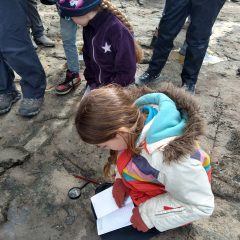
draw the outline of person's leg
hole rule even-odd
[[[36,53],[33,47],[26,28],[25,29],[25,33],[22,28],[21,32],[14,32],[15,36],[11,35],[6,36],[6,42],[4,51],[3,55],[9,64],[22,78],[20,82],[21,87],[23,95],[18,112],[21,116],[27,117],[34,116],[40,112],[40,108],[43,102],[43,99],[46,86],[46,80],[45,73]]]
[[[28,0],[16,0],[19,4],[21,8],[22,8],[26,16],[28,15]],[[27,27],[29,23],[28,22],[28,18],[26,18],[27,23]]]
[[[163,15],[160,21],[158,29],[158,36],[154,46],[153,53],[152,57],[149,63],[149,66],[146,72],[142,75],[141,75],[136,83],[137,84],[147,83],[156,79],[159,75],[166,62],[171,51],[173,47],[173,42],[175,38],[180,31],[186,19],[189,14],[190,4],[190,0],[166,0]]]
[[[0,55],[0,94],[2,94],[11,93],[11,92],[16,90],[14,82],[14,73],[10,66],[4,61],[4,57],[3,59],[1,52]]]
[[[188,15],[189,9],[189,0],[181,0],[177,1],[173,0],[166,0],[166,3],[163,17],[160,21],[159,26],[159,33],[150,63],[147,71],[155,74],[160,73],[165,64],[170,53],[173,47],[173,42],[175,38],[180,31]]]
[[[192,0],[191,8],[190,13],[191,21],[188,30],[187,29],[186,41],[188,45],[187,49],[183,68],[181,76],[183,85],[185,84],[188,86],[195,86],[200,69],[207,49],[211,33],[212,28],[215,21],[219,12],[224,4],[225,0]]]
[[[64,51],[67,59],[67,63],[68,69],[72,72],[78,72],[79,74],[80,68],[79,63],[79,59],[78,50],[76,44],[77,25],[71,20],[67,20],[62,18],[60,18],[60,28],[63,45]]]
[[[0,54],[0,114],[3,114],[8,112],[9,111],[10,111],[12,104],[19,100],[21,98],[21,94],[16,90],[14,82],[14,72],[4,60],[1,53]]]
[[[1,21],[0,28],[0,94],[4,94],[9,93],[16,90],[14,83],[14,73],[12,69],[9,65],[9,64],[3,56],[5,48],[5,38],[9,31],[15,32],[15,31],[20,27],[16,25],[20,24],[26,26],[27,21],[26,20],[26,1],[24,0],[14,0],[10,2],[8,2],[8,1],[1,6],[0,11],[0,23]],[[13,19],[12,14],[12,8],[14,11],[14,15],[16,15]]]
[[[42,21],[38,12],[37,5],[37,1],[35,0],[27,0],[28,7],[28,11],[29,27],[30,27],[32,31],[32,36],[33,34],[34,38],[38,38],[42,36],[43,36],[44,32],[44,28],[42,22]]]
[[[32,26],[31,21],[28,15],[29,15],[29,5],[28,7],[29,3],[28,3],[29,1],[27,0],[17,0],[24,11],[27,17],[26,20],[27,18],[27,27],[32,43],[32,44],[34,47],[34,49],[37,49],[38,47],[33,39],[32,34],[30,32],[31,26],[31,24]]]
[[[37,0],[27,0],[28,12],[28,28],[31,28],[33,37],[35,42],[36,43],[45,47],[54,47],[55,45],[53,41],[44,34],[44,29],[42,21],[38,12],[37,5]],[[33,44],[36,50],[37,46],[36,46],[33,41]]]
[[[19,28],[19,30],[11,33],[6,34],[4,38],[4,47],[3,56],[7,62],[22,78],[20,82],[21,87],[24,98],[43,98],[46,86],[46,80],[45,73],[37,55],[31,43],[28,33],[26,29]]]
[[[122,228],[102,235],[100,235],[100,237],[101,239],[106,240],[113,240],[111,239],[118,240],[148,240],[155,236],[159,235],[161,233],[155,228],[153,228],[146,232],[141,232],[137,230],[131,226],[129,226]]]
[[[77,25],[71,20],[67,20],[62,18],[60,18],[60,27],[63,44],[65,55],[67,59],[67,63],[68,69],[66,73],[66,77],[65,80],[56,87],[56,93],[60,95],[63,95],[68,93],[73,89],[78,86],[81,82],[80,76],[79,74],[80,70],[79,59],[78,50],[76,44]]]
[[[23,8],[20,4],[18,0],[14,0],[10,1],[6,1],[3,6],[2,4],[0,10],[0,19],[2,30],[0,34],[0,41],[2,59],[14,70],[23,78],[20,82],[23,94],[23,98],[20,107],[20,111],[23,102],[24,103],[26,99],[31,99],[31,102],[27,101],[27,107],[28,112],[32,114],[36,114],[36,107],[39,112],[41,103],[40,99],[43,99],[45,89],[46,85],[46,80],[44,71],[36,53],[33,47],[27,30],[27,26],[26,13]],[[14,14],[14,18],[12,17]]]
[[[188,46],[186,40],[185,40],[183,44],[180,48],[179,53],[180,54],[183,56],[187,55],[186,54],[186,51]]]
[[[153,35],[150,45],[150,47],[154,48],[155,45],[157,40],[159,28],[159,26],[157,27],[156,28]],[[165,12],[165,8],[166,4],[164,2],[164,8],[163,9],[162,16],[163,16]]]

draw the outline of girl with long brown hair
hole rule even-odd
[[[116,83],[122,86],[126,86],[135,82],[136,62],[140,62],[142,55],[141,49],[134,39],[132,27],[125,15],[108,0],[57,0],[57,6],[61,17],[70,18],[77,24],[83,26],[83,40],[84,44],[83,49],[83,56],[86,68],[85,67],[84,75],[87,82],[88,91],[110,83]]]
[[[197,141],[203,133],[203,121],[198,106],[192,97],[180,89],[176,89],[172,85],[168,85],[155,92],[146,88],[123,88],[110,85],[105,87],[94,90],[87,96],[82,99],[76,117],[75,122],[78,133],[83,141],[110,150],[110,160],[104,169],[106,175],[113,177],[110,165],[115,167],[115,173],[112,193],[117,205],[122,206],[126,197],[130,196],[136,206],[133,210],[131,232],[134,228],[139,239],[146,239],[143,233],[139,235],[139,232],[151,232],[155,228],[160,232],[179,227],[201,218],[211,216],[214,206],[214,199],[210,184],[211,170],[209,157],[201,148]],[[119,239],[136,239],[127,237],[127,229]]]

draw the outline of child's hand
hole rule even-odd
[[[142,219],[140,214],[139,211],[138,207],[135,207],[132,212],[133,212],[133,214],[130,220],[132,224],[132,226],[138,230],[138,231],[147,232],[149,229],[146,225]]]
[[[120,178],[119,178],[114,182],[113,187],[112,194],[118,207],[120,208],[122,207],[126,197],[129,195],[129,190],[124,184]]]

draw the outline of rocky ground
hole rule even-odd
[[[50,7],[39,5],[39,9],[48,35],[56,41],[56,47],[51,49],[39,48],[37,52],[46,71],[48,82],[44,107],[39,115],[31,119],[24,119],[16,115],[19,103],[15,104],[10,113],[0,117],[0,240],[64,240],[68,239],[77,240],[97,240],[95,221],[91,212],[89,199],[94,193],[94,187],[91,183],[83,190],[81,198],[77,200],[70,200],[67,196],[68,189],[74,186],[79,186],[85,182],[74,179],[73,174],[83,175],[102,181],[102,167],[108,153],[91,146],[87,145],[80,141],[76,133],[73,123],[76,106],[82,96],[85,82],[74,92],[66,96],[59,97],[54,94],[54,87],[64,76],[66,62],[59,33],[59,19],[54,6]],[[236,76],[236,71],[240,64],[240,15],[240,3],[226,2],[215,24],[209,48],[209,53],[222,59],[220,63],[203,65],[199,76],[196,97],[201,104],[208,128],[207,135],[204,141],[212,157],[213,165],[213,178],[212,187],[216,197],[216,207],[214,213],[209,219],[198,221],[189,226],[166,232],[154,238],[156,240],[175,239],[214,240],[240,240],[240,132],[239,128],[240,120],[239,102],[240,76]],[[144,63],[138,66],[138,76],[146,69],[151,53],[149,46],[153,32],[159,21],[163,7],[163,1],[151,0],[142,0],[143,6],[139,6],[136,1],[129,1],[113,0],[117,5],[128,15],[135,29],[136,37],[143,47],[145,52]],[[159,81],[150,87],[154,88],[166,81],[171,81],[177,85],[181,85],[180,74],[182,66],[179,62],[177,53],[173,51],[163,71]],[[186,32],[183,28],[175,42],[175,50],[179,47],[183,41]],[[79,30],[78,45],[80,50],[82,45],[81,30]],[[81,61],[81,72],[85,69]]]

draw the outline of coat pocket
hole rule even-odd
[[[163,210],[159,211],[158,210],[155,214],[155,216],[160,216],[164,217],[164,216],[168,217],[175,214],[179,214],[184,212],[186,211],[185,207],[174,207],[176,208],[168,206],[163,206]]]

